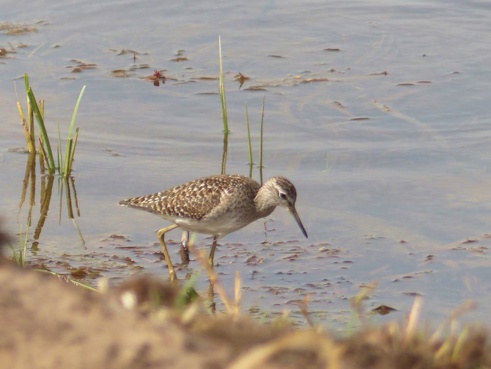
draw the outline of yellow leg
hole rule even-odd
[[[215,252],[217,245],[217,236],[214,236],[214,238],[211,250],[210,251],[209,258],[209,262],[212,267],[214,266],[214,258]]]
[[[164,240],[165,233],[178,227],[178,225],[174,224],[170,226],[165,228],[160,229],[157,233],[157,235],[161,244],[162,248],[162,250],[164,254],[169,271],[169,277],[171,281],[177,280],[175,271],[169,254]]]

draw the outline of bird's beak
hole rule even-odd
[[[292,207],[288,207],[289,212],[293,215],[294,218],[301,230],[303,234],[307,239],[308,237],[307,233],[296,210],[294,206],[290,206]]]

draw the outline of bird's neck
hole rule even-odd
[[[260,217],[265,217],[269,215],[273,212],[277,205],[271,196],[268,189],[263,186],[258,191],[254,201],[255,202],[256,210]]]

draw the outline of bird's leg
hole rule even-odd
[[[169,271],[169,277],[171,281],[177,280],[176,275],[176,274],[165,243],[164,239],[165,233],[178,227],[178,225],[174,224],[170,226],[165,228],[160,229],[157,233],[157,235],[161,244],[162,248]]]
[[[190,232],[186,231],[183,231],[181,241],[180,247],[181,259],[182,263],[186,265],[189,264],[190,259],[189,256],[189,252],[188,245]]]
[[[208,302],[209,308],[211,313],[214,314],[216,313],[216,306],[215,297],[214,284],[210,279],[208,290]]]
[[[210,251],[209,258],[209,262],[212,268],[213,268],[214,264],[214,258],[215,252],[217,245],[217,236],[214,236],[214,238],[211,250]]]

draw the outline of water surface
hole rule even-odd
[[[218,271],[231,294],[236,269],[243,275],[244,310],[281,313],[287,308],[300,320],[298,302],[310,293],[312,316],[327,326],[350,319],[349,300],[363,285],[375,281],[380,283],[367,302],[368,309],[384,304],[397,308],[400,316],[409,310],[415,293],[424,296],[424,315],[438,321],[469,299],[478,300],[478,308],[467,317],[480,320],[489,308],[489,252],[490,196],[489,60],[491,40],[490,9],[484,2],[404,2],[318,1],[198,3],[97,2],[78,1],[31,4],[5,0],[1,21],[38,28],[36,32],[12,35],[0,34],[0,46],[12,52],[1,60],[0,107],[2,111],[0,145],[1,212],[9,231],[15,234],[26,221],[26,210],[17,211],[27,155],[8,151],[25,144],[15,105],[14,81],[22,97],[22,74],[28,72],[36,94],[46,100],[46,114],[54,136],[59,123],[63,137],[81,86],[88,86],[78,116],[80,135],[74,172],[81,214],[77,221],[86,242],[83,246],[71,221],[62,216],[59,223],[56,195],[37,248],[28,250],[28,259],[65,274],[69,267],[89,267],[99,272],[95,280],[105,276],[115,283],[129,275],[141,272],[166,276],[154,231],[168,224],[153,215],[116,206],[119,199],[158,191],[191,179],[219,172],[223,141],[218,88],[218,38],[221,34],[231,131],[227,172],[248,174],[245,105],[249,109],[254,146],[257,153],[261,104],[265,97],[265,176],[284,175],[297,185],[297,208],[310,235],[307,241],[286,211],[277,210],[266,223],[260,221],[224,239],[217,255]],[[141,78],[162,70],[168,81],[158,88]],[[239,71],[251,78],[240,88],[234,77]],[[197,243],[206,248],[212,241],[199,235]],[[127,78],[114,77],[114,70],[125,70]],[[177,242],[181,235],[175,231],[169,238]],[[206,290],[206,278],[202,276],[199,287]],[[173,243],[173,257],[178,261],[177,245]],[[201,270],[195,261],[187,271]],[[188,61],[172,61],[183,55]]]

